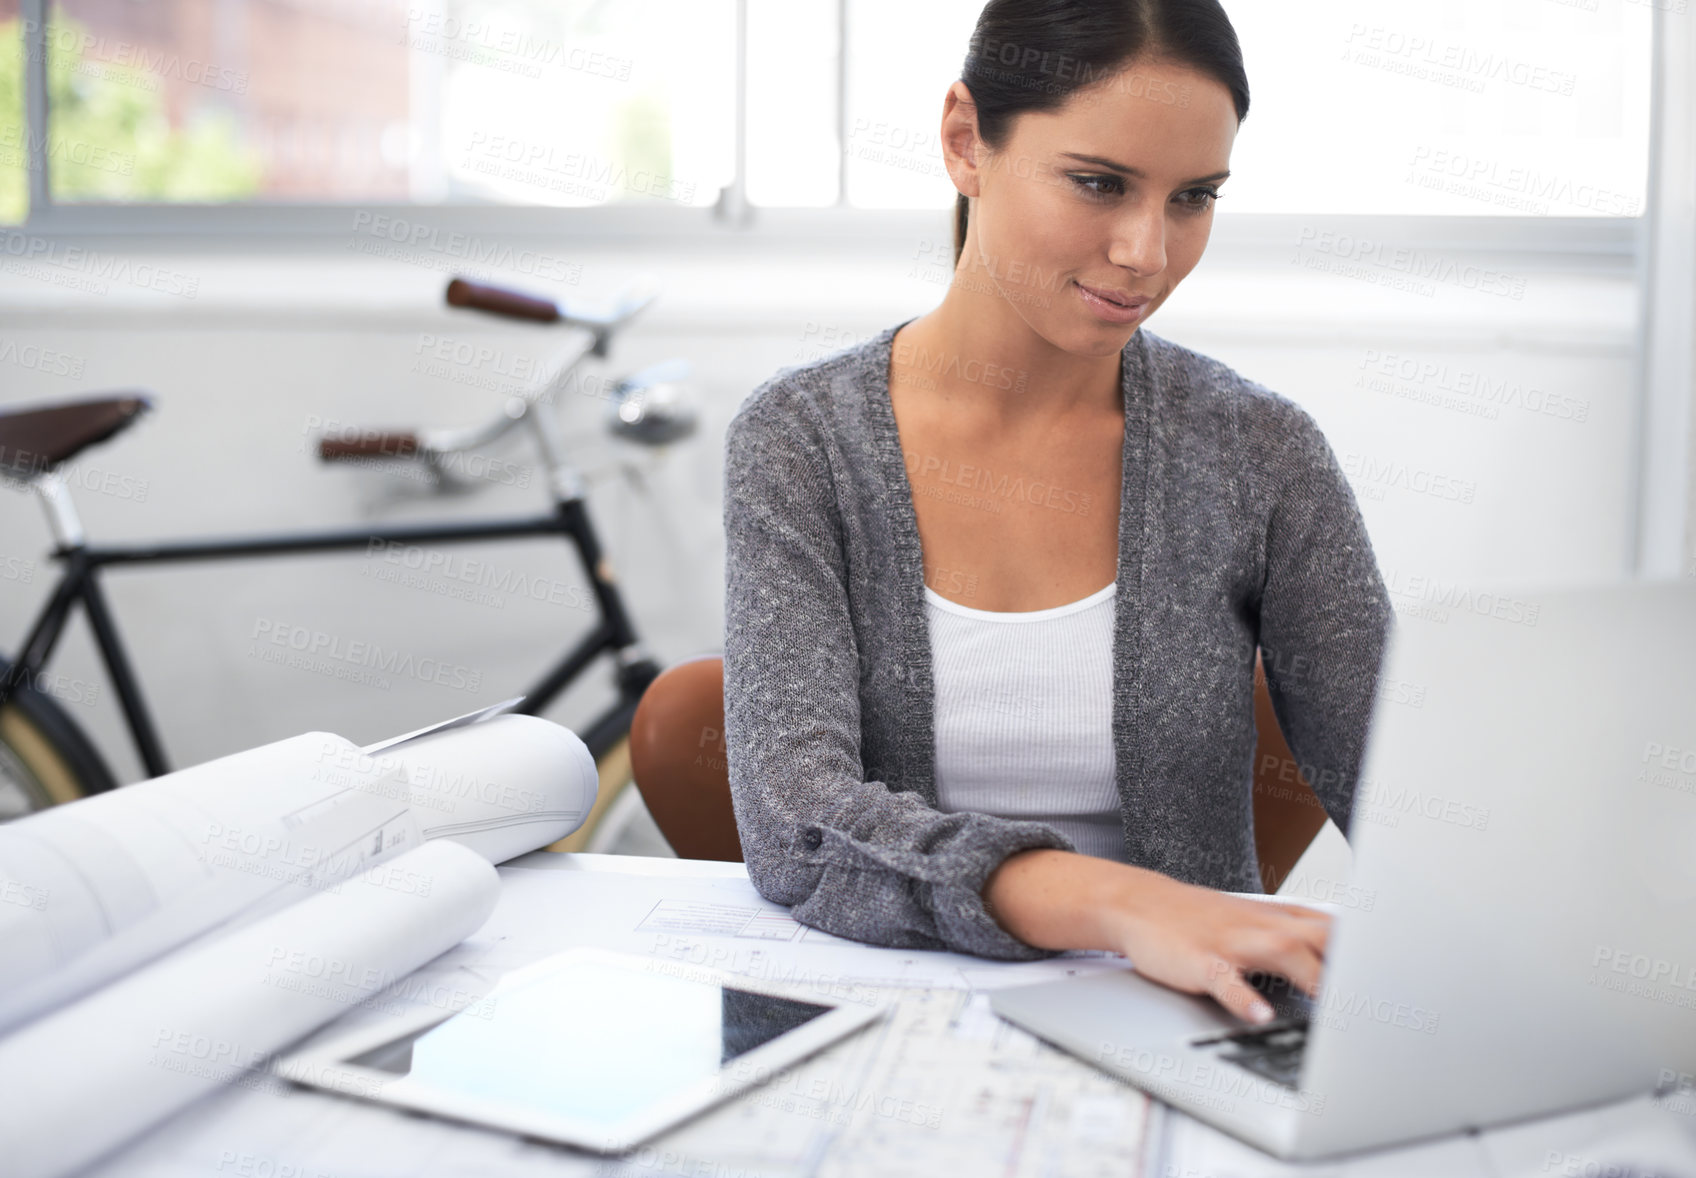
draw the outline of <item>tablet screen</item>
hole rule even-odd
[[[341,1061],[395,1075],[398,1085],[493,1101],[542,1113],[599,1122],[618,1122],[715,1076],[727,1062],[835,1008],[601,962],[573,961],[514,990],[499,990],[470,1010]]]

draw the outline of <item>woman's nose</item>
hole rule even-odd
[[[1129,210],[1115,222],[1115,234],[1109,250],[1109,262],[1141,276],[1157,274],[1166,267],[1164,209],[1158,207],[1154,209],[1141,209]]]

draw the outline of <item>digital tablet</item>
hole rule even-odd
[[[272,1070],[290,1081],[347,1095],[605,1153],[621,1152],[754,1085],[885,1014],[888,1006],[841,1002],[688,963],[586,949],[567,950],[506,976],[486,998],[450,1016],[431,1008],[367,1026],[276,1060]]]

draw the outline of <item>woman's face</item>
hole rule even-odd
[[[992,153],[977,138],[969,91],[957,81],[944,113],[944,136],[957,186],[975,198],[968,221],[968,237],[955,282],[977,292],[996,294],[1037,333],[1061,350],[1102,357],[1118,352],[1197,264],[1209,239],[1215,194],[1225,176],[1238,124],[1229,90],[1213,79],[1190,68],[1144,61],[1132,65],[1073,95],[1060,109],[1017,115],[1004,148]],[[1113,300],[1146,301],[1139,307],[1114,306]]]

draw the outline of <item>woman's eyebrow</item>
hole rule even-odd
[[[1139,169],[1124,165],[1099,157],[1075,153],[1067,152],[1061,154],[1070,158],[1109,169],[1139,179],[1146,179],[1145,174]],[[1182,182],[1186,184],[1194,184],[1226,180],[1230,175],[1229,170]]]

